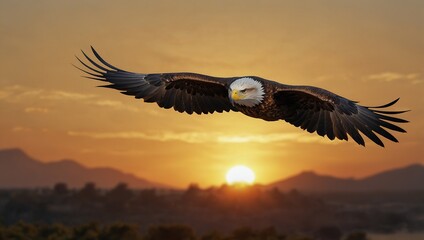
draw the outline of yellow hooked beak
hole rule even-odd
[[[233,100],[237,100],[241,99],[240,95],[238,90],[232,90],[231,97]]]

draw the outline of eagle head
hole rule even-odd
[[[262,102],[265,92],[262,83],[252,78],[248,77],[244,77],[236,80],[230,85],[229,92],[229,97],[233,103],[249,107],[252,107]]]

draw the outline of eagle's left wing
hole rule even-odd
[[[393,117],[388,115],[400,114],[408,111],[384,111],[380,109],[394,105],[400,99],[397,99],[385,105],[373,107],[367,107],[359,105],[355,102],[342,97],[324,89],[308,86],[290,86],[284,85],[284,88],[275,93],[274,98],[284,115],[284,120],[311,133],[316,132],[321,136],[326,136],[332,140],[336,137],[342,140],[348,140],[348,133],[358,144],[366,146],[364,140],[358,131],[359,131],[380,146],[384,147],[383,143],[376,134],[376,133],[392,141],[399,142],[396,138],[384,128],[400,132],[406,132],[405,130],[393,124],[393,122],[402,123],[409,122],[403,119]]]
[[[140,98],[147,102],[155,102],[161,107],[167,109],[172,107],[179,112],[206,114],[216,112],[232,111],[237,111],[230,102],[228,95],[228,86],[233,78],[221,78],[193,73],[170,73],[144,74],[131,72],[120,69],[108,63],[92,48],[93,53],[98,61],[95,61],[82,52],[89,64],[77,58],[86,69],[77,68],[89,75],[88,78],[106,82],[110,84],[102,86],[119,90],[124,94],[133,96],[138,99]]]

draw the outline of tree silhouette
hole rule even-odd
[[[325,226],[327,227],[322,227],[317,231],[315,233],[315,239],[318,240],[340,240],[343,234],[339,228],[335,226]]]
[[[199,202],[199,195],[200,195],[202,191],[198,185],[199,184],[193,183],[191,183],[188,187],[186,191],[184,193],[182,197],[182,202],[183,200],[184,204],[198,204]]]
[[[168,225],[170,226],[160,225],[162,226],[157,226],[149,228],[147,235],[145,236],[145,240],[195,240],[196,238],[193,230],[191,227],[182,225]]]
[[[366,240],[370,239],[368,238],[366,233],[364,232],[355,232],[348,234],[346,238],[344,239],[347,240]]]
[[[84,185],[84,186],[77,194],[79,197],[80,198],[88,200],[97,200],[97,199],[99,196],[98,190],[96,187],[95,183],[91,182],[89,182]]]
[[[91,182],[90,182],[85,184],[85,185],[81,190],[76,193],[74,197],[78,206],[81,212],[82,211],[86,211],[90,212],[94,210],[98,210],[102,205],[101,197],[99,193],[99,190],[97,189],[95,184]]]
[[[252,239],[256,238],[256,234],[252,228],[248,227],[244,227],[242,228],[241,228],[234,230],[230,239],[233,240],[241,240]]]
[[[129,189],[127,184],[125,183],[119,183],[116,187],[109,191],[106,195],[106,208],[108,212],[115,213],[119,213],[127,209],[129,201],[130,201],[133,196],[133,192]]]
[[[117,223],[104,228],[100,235],[99,236],[98,240],[141,240],[141,236],[139,234],[137,226],[134,225]]]
[[[200,240],[222,240],[225,238],[221,236],[221,234],[215,231],[210,233],[209,233],[202,236]]]
[[[54,224],[50,225],[44,225],[40,228],[38,236],[39,238],[40,239],[63,240],[70,239],[72,236],[72,230],[68,228],[61,224]]]
[[[69,193],[69,190],[67,184],[65,183],[59,182],[61,183],[57,183],[54,185],[53,192],[56,195],[62,196],[65,195]]]
[[[163,198],[159,196],[158,195],[156,189],[143,189],[145,190],[140,190],[132,200],[130,203],[130,209],[133,211],[145,211],[154,212],[158,210],[159,209],[163,210],[165,207],[165,202]]]
[[[74,228],[74,232],[73,237],[74,239],[83,240],[97,240],[101,231],[100,227],[95,223],[89,223],[91,224],[83,225],[79,226]]]

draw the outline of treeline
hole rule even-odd
[[[388,201],[383,204],[371,205],[367,203],[346,204],[305,194],[295,190],[284,192],[277,189],[265,189],[260,186],[241,187],[233,186],[222,186],[203,189],[194,184],[183,190],[170,190],[148,189],[134,190],[124,183],[117,184],[114,188],[106,190],[98,188],[94,183],[87,183],[82,189],[71,189],[64,183],[58,183],[54,187],[43,189],[0,190],[0,222],[7,226],[12,226],[22,221],[35,224],[46,224],[61,223],[67,226],[76,226],[96,221],[104,227],[117,222],[135,223],[143,233],[148,230],[148,226],[180,223],[191,227],[202,234],[214,229],[224,232],[230,232],[242,226],[248,226],[260,229],[272,226],[279,232],[291,232],[298,231],[308,233],[314,233],[326,226],[335,226],[343,232],[350,232],[359,229],[367,231],[392,232],[399,230],[405,230],[416,231],[424,229],[424,203],[401,205],[399,203],[393,204]]]
[[[162,225],[150,227],[145,233],[141,233],[140,228],[136,225],[118,223],[109,225],[101,225],[94,223],[70,227],[59,224],[31,224],[20,222],[14,225],[6,226],[0,225],[0,240],[47,240],[143,240],[343,240],[369,240],[365,232],[356,232],[350,233],[344,236],[338,228],[332,227],[325,227],[310,235],[294,233],[288,234],[280,234],[273,228],[268,228],[257,230],[246,227],[237,229],[227,234],[223,234],[215,231],[199,236],[195,232],[191,227],[182,225]]]
[[[149,220],[153,221],[158,216],[165,215],[177,217],[182,216],[189,218],[201,217],[201,213],[208,217],[213,216],[209,213],[241,216],[285,209],[291,209],[313,210],[324,209],[325,205],[321,200],[306,196],[296,191],[285,193],[281,192],[276,189],[270,190],[264,190],[256,186],[242,188],[223,185],[218,188],[201,189],[196,185],[191,185],[184,191],[148,189],[138,190],[130,189],[127,184],[121,183],[109,190],[103,190],[96,187],[94,183],[87,183],[82,189],[69,189],[65,183],[58,183],[52,189],[24,190],[6,190],[0,191],[0,220],[10,225],[19,221],[36,222],[63,222],[67,224],[77,224],[89,221],[99,221],[103,223],[109,223],[124,218],[129,219],[134,217],[143,223],[149,224]]]

